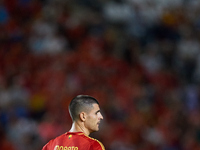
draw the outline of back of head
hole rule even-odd
[[[94,98],[90,96],[86,95],[79,95],[74,98],[72,100],[69,105],[69,112],[73,121],[77,120],[79,118],[79,114],[83,111],[86,112],[90,110],[91,107],[92,109],[94,103],[95,104],[99,104],[97,100]]]

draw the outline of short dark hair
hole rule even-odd
[[[98,104],[99,106],[99,103],[95,98],[88,95],[79,95],[75,97],[71,100],[71,101],[69,105],[69,112],[71,117],[73,121],[77,120],[79,118],[79,114],[83,111],[85,111],[85,112],[89,110],[89,108],[92,108],[93,106],[93,104]]]

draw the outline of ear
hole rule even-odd
[[[80,116],[80,120],[84,122],[86,119],[86,113],[85,112],[81,112],[79,116]]]

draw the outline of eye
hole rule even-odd
[[[100,113],[100,110],[98,110],[95,114],[98,115],[96,114]]]

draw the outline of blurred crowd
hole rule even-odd
[[[99,132],[93,133],[92,136],[100,140],[105,146],[107,150],[200,150],[200,85],[200,1],[196,0],[72,0],[0,0],[0,150],[40,150],[51,139],[69,130],[72,123],[68,111],[68,104],[73,97],[79,94],[91,95],[99,100],[104,119]]]

